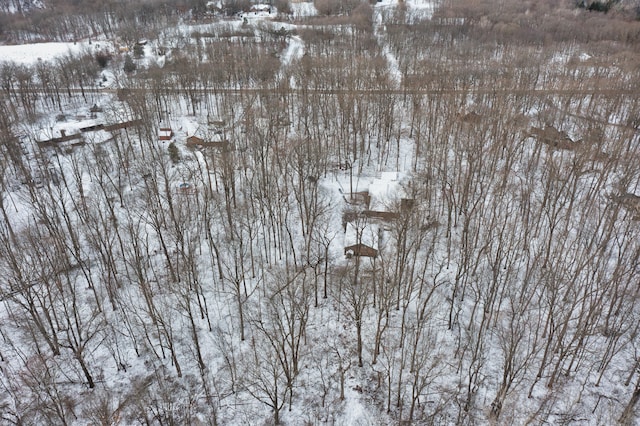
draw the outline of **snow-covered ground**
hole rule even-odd
[[[285,70],[289,67],[292,62],[299,59],[303,56],[304,52],[304,43],[302,39],[298,36],[292,36],[288,38],[288,43],[287,47],[282,54],[280,59],[281,61],[281,66],[280,75],[283,75]],[[292,76],[290,83],[295,86],[295,80]]]
[[[404,2],[405,4],[411,12],[423,18],[430,18],[433,14],[441,0],[405,0]],[[375,5],[376,8],[386,8],[398,6],[399,0],[381,0],[383,1],[378,1]]]
[[[92,53],[102,51],[112,52],[114,48],[112,42],[102,41],[96,41],[92,42],[86,41],[80,42],[57,42],[39,43],[16,45],[0,45],[0,62],[7,62],[11,61],[19,64],[32,65],[40,61],[52,61],[60,57],[68,55],[77,55],[85,52]]]
[[[295,18],[313,16],[317,15],[317,10],[312,2],[291,2],[291,8],[293,13],[293,17]]]
[[[36,112],[14,126],[25,146],[26,165],[39,173],[31,183],[20,167],[8,167],[1,176],[8,181],[3,198],[13,229],[0,226],[0,294],[4,299],[0,305],[0,405],[8,419],[62,417],[70,424],[201,423],[256,425],[273,422],[272,397],[277,395],[284,424],[391,425],[413,417],[413,424],[501,424],[542,423],[612,424],[633,392],[623,383],[637,362],[635,289],[638,246],[637,227],[626,208],[611,213],[611,197],[620,180],[631,193],[640,186],[636,170],[615,158],[604,166],[583,152],[561,152],[539,144],[515,121],[514,107],[526,122],[547,119],[544,102],[513,102],[512,97],[469,92],[440,96],[371,89],[371,93],[330,93],[281,89],[272,82],[246,84],[257,91],[196,90],[190,99],[176,77],[174,91],[137,91],[129,100],[118,100],[114,90],[34,98]],[[273,42],[273,29],[297,30],[295,25],[271,21],[267,15],[170,29],[189,37],[179,49],[195,55],[193,31],[246,30],[246,34],[229,40],[229,56],[247,45],[268,46],[276,80],[305,55],[331,55],[357,38],[355,33],[328,34],[314,46],[291,33]],[[36,141],[77,133],[100,122],[117,123],[144,116],[143,124],[127,130],[84,132],[83,146],[38,147]],[[349,211],[372,232],[359,239],[382,251],[377,259],[346,259],[344,249],[359,233],[343,214]],[[402,75],[382,22],[377,19],[374,37],[396,84]],[[611,144],[633,154],[638,137],[606,125],[600,150]],[[389,212],[405,197],[412,200],[401,221],[366,220],[368,211]],[[107,67],[104,87],[146,83]],[[510,373],[514,382],[504,396],[502,418],[492,418],[493,400]],[[561,121],[575,140],[583,134],[577,114],[566,113]],[[407,0],[408,10],[423,18],[433,12],[433,2]],[[185,138],[194,135],[212,142],[229,142],[224,148],[188,147]],[[598,111],[597,105],[576,99],[564,107],[586,114]],[[157,40],[149,40],[139,67],[153,64]],[[345,193],[363,191],[372,198],[367,207],[357,206]],[[622,126],[626,119],[622,101],[605,116]],[[90,391],[78,359],[83,356],[97,382]],[[312,3],[293,3],[295,14],[312,14]],[[61,354],[51,355],[49,336],[61,339]],[[44,46],[26,45],[24,64]],[[607,231],[616,244],[592,239],[594,234]],[[171,127],[171,140],[158,141],[159,128]],[[218,71],[214,58],[206,58],[202,71]],[[361,337],[363,365],[358,367],[356,338]],[[613,358],[609,367],[597,370],[608,350]],[[70,351],[78,334],[86,352]],[[105,110],[92,119],[88,109],[95,103]],[[224,77],[242,75],[245,70],[230,66]],[[377,4],[375,14],[397,3],[387,0]],[[16,91],[10,100],[30,104]],[[604,319],[603,309],[621,311]],[[33,325],[38,319],[44,321],[44,332]],[[479,112],[465,122],[466,110]],[[300,365],[291,365],[296,350]],[[603,382],[593,384],[600,370]]]
[[[21,12],[24,13],[34,9],[45,9],[45,2],[42,0],[2,0],[0,3],[0,11],[8,13],[17,13]]]

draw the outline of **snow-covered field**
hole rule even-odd
[[[113,52],[113,44],[105,41],[91,42],[59,42],[39,43],[16,45],[0,45],[0,62],[14,62],[20,64],[33,65],[40,61],[49,62],[63,56],[91,53],[102,51]]]
[[[43,0],[2,0],[0,3],[0,11],[12,14],[17,13],[27,12],[34,9],[44,9],[45,5]]]

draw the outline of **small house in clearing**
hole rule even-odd
[[[367,224],[357,223],[356,224],[348,223],[346,227],[344,253],[347,258],[358,257],[367,257],[375,259],[378,255],[379,248],[380,230],[377,225],[368,223]]]
[[[365,244],[360,243],[345,247],[344,251],[347,258],[358,257],[363,257],[376,258],[378,254],[378,250],[377,250]]]
[[[83,136],[79,133],[67,134],[66,129],[60,129],[59,131],[60,137],[54,137],[47,139],[37,139],[38,146],[42,148],[47,147],[55,146],[64,142],[75,140],[82,140]]]
[[[372,180],[367,190],[350,194],[348,194],[346,199],[350,206],[350,209],[360,207],[361,209],[358,214],[370,219],[375,219],[385,222],[390,222],[398,218],[399,214],[397,211],[398,206],[398,202],[401,202],[401,209],[413,200],[399,198],[403,194],[398,173],[394,172],[382,172],[378,178]],[[351,215],[345,215],[344,219],[354,218],[359,215],[349,214]]]
[[[384,238],[384,234],[390,223],[399,218],[401,214],[411,210],[415,203],[414,199],[406,197],[405,191],[401,183],[403,176],[395,172],[381,172],[377,178],[372,179],[365,190],[344,195],[346,207],[342,217],[342,224],[345,231],[345,255],[349,258],[355,256],[377,258],[380,249],[380,245]]]
[[[555,149],[566,150],[573,150],[581,145],[582,141],[575,141],[568,136],[566,132],[557,130],[557,129],[551,126],[547,126],[543,129],[534,127],[530,128],[530,135],[539,141]]]
[[[173,132],[171,128],[161,128],[160,127],[158,136],[159,140],[163,141],[167,141],[172,139],[173,137]]]
[[[266,13],[270,14],[271,12],[271,6],[267,4],[256,4],[251,6],[250,11],[254,13],[254,14],[261,13]]]
[[[197,136],[193,135],[188,137],[187,136],[186,144],[187,146],[192,147],[197,146],[201,146],[205,144],[205,141],[201,138]]]
[[[222,140],[212,141],[203,139],[195,135],[187,137],[186,142],[186,147],[197,148],[210,148],[217,149],[222,151],[226,151],[229,147],[229,143],[227,139]]]
[[[345,199],[349,204],[366,209],[368,209],[371,201],[371,198],[368,190],[366,191],[362,191],[345,194]]]

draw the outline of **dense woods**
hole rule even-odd
[[[0,62],[0,413],[5,424],[635,424],[640,390],[639,320],[640,216],[640,26],[626,2],[604,13],[567,1],[444,1],[429,9],[411,2],[383,3],[316,1],[317,16],[296,16],[294,4],[282,2],[276,21],[223,18],[247,7],[230,1],[209,16],[204,2],[61,2],[2,21],[3,38],[15,41],[37,40],[118,39],[127,47],[147,38],[162,61],[146,61],[147,45],[136,51],[70,54],[31,65]],[[368,205],[375,181],[392,174],[396,194],[378,211]],[[97,121],[73,135],[54,131],[81,113]],[[376,240],[375,256],[345,250],[349,228],[360,243]],[[108,70],[115,82],[109,89],[96,86]]]

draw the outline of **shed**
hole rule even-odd
[[[380,235],[381,230],[378,225],[369,223],[359,222],[361,223],[347,223],[344,244],[345,244],[344,251],[346,257],[349,258],[356,256],[357,257],[365,257],[376,258],[378,254]]]
[[[371,219],[377,219],[388,222],[392,221],[398,218],[399,214],[395,212],[385,211],[366,210],[362,212],[364,216]]]
[[[173,137],[173,132],[171,128],[160,128],[159,131],[159,140],[163,141],[167,141],[172,139]]]
[[[227,151],[229,147],[229,143],[226,139],[214,141],[208,141],[194,135],[187,138],[186,142],[186,146],[194,148],[197,147],[208,148],[212,148],[217,149],[223,151]]]
[[[356,205],[360,206],[365,209],[368,209],[371,201],[371,197],[368,191],[362,191],[356,192],[346,194],[346,200],[349,204]]]
[[[376,258],[378,254],[378,250],[375,249],[367,245],[362,243],[355,244],[345,247],[344,251],[347,258],[358,257],[365,257]]]
[[[187,137],[186,144],[188,146],[195,146],[202,145],[206,142],[203,139],[197,136],[194,135],[192,136]]]

